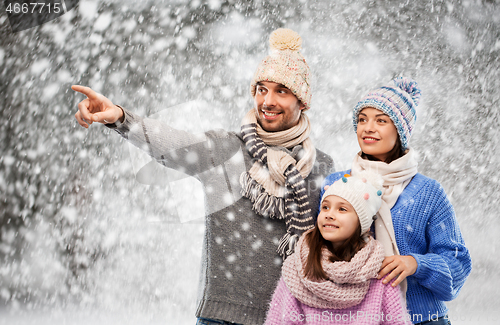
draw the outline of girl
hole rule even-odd
[[[344,177],[327,188],[321,199],[320,211],[314,228],[304,233],[300,238],[294,253],[283,263],[282,276],[274,293],[267,317],[266,324],[338,324],[406,324],[408,315],[405,310],[399,287],[386,286],[376,277],[384,258],[382,246],[368,234],[374,216],[381,205],[382,179],[376,174],[368,172],[360,172],[357,177]]]
[[[416,110],[420,97],[420,91],[416,82],[406,78],[396,78],[387,86],[376,89],[364,97],[355,107],[353,113],[353,122],[361,152],[355,158],[351,170],[332,174],[326,178],[325,184],[331,184],[346,173],[354,176],[368,169],[382,175],[384,188],[381,207],[378,214],[380,218],[375,221],[375,238],[382,243],[385,251],[385,258],[378,276],[386,284],[393,280],[392,286],[402,285],[412,322],[416,324],[450,324],[447,315],[448,310],[444,302],[456,298],[471,270],[471,261],[469,252],[465,245],[452,207],[441,185],[436,181],[418,173],[415,152],[409,148],[409,143],[416,119]]]

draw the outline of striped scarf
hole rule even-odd
[[[247,149],[255,160],[250,170],[241,174],[240,181],[242,188],[242,195],[250,199],[256,212],[266,217],[285,220],[287,232],[280,240],[277,252],[284,258],[293,253],[295,244],[302,233],[313,227],[313,218],[306,187],[305,178],[310,174],[316,158],[316,151],[309,136],[310,132],[310,123],[308,118],[305,114],[301,114],[298,124],[287,130],[276,132],[267,132],[258,124],[254,108],[247,113],[242,122],[241,129],[241,134]],[[292,148],[291,152],[286,148]]]

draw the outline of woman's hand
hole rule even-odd
[[[408,256],[393,255],[385,258],[382,265],[381,269],[378,274],[378,279],[380,279],[387,275],[387,277],[383,281],[384,285],[388,283],[397,276],[397,278],[392,284],[393,288],[398,285],[407,277],[414,274],[417,270],[418,264],[414,257]]]

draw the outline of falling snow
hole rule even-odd
[[[500,3],[496,1],[437,1],[375,2],[370,0],[310,1],[291,0],[284,4],[271,1],[115,1],[80,1],[78,7],[56,20],[22,32],[12,33],[5,12],[0,13],[0,131],[0,258],[0,297],[2,318],[6,323],[143,324],[193,324],[204,232],[204,190],[199,180],[168,172],[159,186],[144,185],[135,178],[136,163],[142,159],[117,134],[98,124],[85,130],[78,126],[73,116],[82,97],[69,89],[72,84],[85,84],[106,95],[113,101],[142,116],[164,115],[172,127],[195,133],[220,128],[237,132],[242,117],[252,105],[248,86],[258,63],[267,53],[269,31],[282,26],[295,29],[303,37],[303,53],[312,70],[313,102],[309,112],[314,144],[334,158],[337,169],[348,169],[358,148],[351,125],[351,109],[363,93],[401,74],[418,80],[423,93],[411,146],[419,153],[419,171],[439,181],[449,195],[474,262],[473,272],[458,299],[449,303],[453,324],[497,323],[500,317],[494,308],[500,304],[496,288],[500,285],[497,235],[500,231],[497,214],[500,197],[499,127],[500,75]],[[244,242],[253,230],[247,221],[223,238],[215,238],[216,246]],[[237,193],[224,193],[221,204],[229,205],[237,199]],[[258,237],[251,237],[250,247],[257,250],[266,248]],[[225,259],[230,266],[238,264],[239,256],[229,254]],[[185,164],[195,164],[199,157],[189,152]],[[240,265],[241,269],[250,272],[260,265]],[[235,272],[226,265],[225,276],[229,281]],[[226,213],[228,220],[237,220],[233,212]],[[483,316],[499,316],[494,320],[477,319]],[[230,183],[238,183],[235,175],[229,175]],[[231,159],[243,163],[242,154]]]

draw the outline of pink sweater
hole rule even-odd
[[[381,245],[370,236],[365,245],[349,262],[331,262],[329,258],[330,252],[325,248],[323,249],[321,263],[327,279],[319,281],[310,280],[303,275],[309,252],[309,248],[305,240],[312,229],[302,235],[296,246],[295,251],[284,263],[282,269],[282,276],[273,295],[265,324],[271,325],[300,324],[411,324],[402,299],[399,287],[393,287],[389,284],[384,285],[381,280],[375,279],[382,264],[383,256],[383,250]]]
[[[267,325],[304,324],[316,324],[320,325],[331,324],[357,324],[361,325],[384,324],[411,324],[408,320],[408,315],[402,304],[400,291],[399,287],[393,287],[389,284],[383,285],[382,280],[372,279],[367,294],[360,304],[353,307],[342,309],[322,309],[310,307],[302,303],[293,296],[282,278],[281,278],[273,295],[265,324]]]

